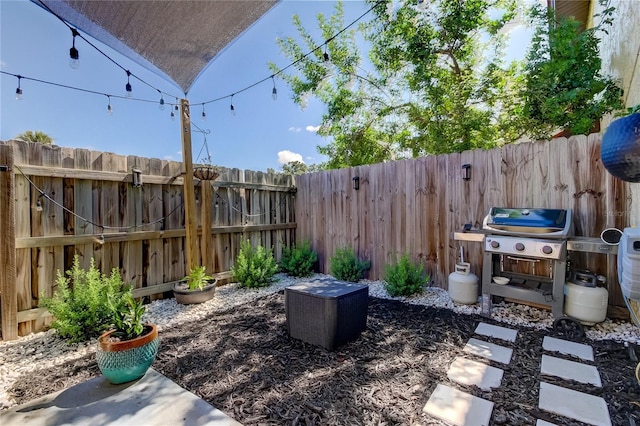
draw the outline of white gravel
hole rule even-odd
[[[20,375],[33,370],[53,367],[95,352],[95,342],[69,345],[57,336],[54,330],[25,336],[14,341],[0,342],[0,409],[6,409],[16,404],[6,393]],[[220,312],[264,296],[275,293],[289,286],[308,280],[310,278],[293,278],[283,274],[277,274],[278,281],[266,288],[256,289],[241,289],[234,283],[217,288],[215,297],[206,303],[194,305],[178,305],[174,299],[158,300],[146,305],[145,322],[155,323],[160,331],[188,322],[196,321],[213,312]],[[524,305],[509,303],[493,305],[492,318],[498,321],[517,326],[524,326],[544,330],[552,329],[553,319],[550,312]],[[596,340],[609,339],[640,344],[640,328],[628,322],[614,321],[608,320],[590,327],[585,327],[587,337]],[[480,304],[470,305],[463,305],[452,302],[446,290],[432,287],[420,295],[407,298],[394,298],[406,303],[445,308],[461,314],[481,314]],[[395,299],[388,295],[381,281],[363,281],[362,284],[369,284],[369,296],[386,299]],[[327,275],[317,274],[310,279],[327,279]]]

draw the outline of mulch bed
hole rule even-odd
[[[160,350],[153,368],[245,425],[357,425],[408,424],[437,425],[443,424],[421,412],[438,382],[495,402],[491,424],[530,425],[541,419],[560,425],[581,425],[577,422],[539,410],[538,401],[543,332],[520,328],[511,363],[507,366],[491,362],[493,366],[505,370],[501,386],[490,392],[457,384],[447,378],[447,370],[457,356],[474,357],[461,351],[480,321],[493,322],[478,316],[459,315],[447,310],[373,298],[369,299],[367,328],[358,339],[333,352],[287,337],[283,292],[226,312],[212,315],[199,323],[188,324],[162,332]],[[613,425],[629,425],[631,418],[640,423],[640,387],[635,380],[635,351],[620,343],[609,341],[587,341],[594,349],[595,363],[603,382],[602,388],[545,376],[544,381],[603,397],[607,403]],[[20,403],[100,375],[92,356],[52,369],[32,372],[17,382],[11,391]]]

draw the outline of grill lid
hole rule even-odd
[[[567,237],[571,231],[571,211],[563,209],[521,208],[504,208],[492,207],[483,222],[483,229],[498,233],[513,235],[530,235],[552,237]]]

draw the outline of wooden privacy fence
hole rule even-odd
[[[0,145],[0,232],[1,250],[0,295],[3,339],[7,340],[39,330],[51,319],[45,309],[38,309],[40,294],[52,295],[57,272],[67,270],[76,254],[82,266],[87,268],[92,258],[98,268],[107,273],[117,267],[125,281],[134,284],[134,295],[158,297],[171,288],[170,283],[185,277],[185,238],[183,196],[182,163],[134,156],[124,156],[87,150],[12,141]],[[295,241],[294,188],[291,176],[222,168],[216,181],[201,181],[195,185],[199,251],[196,255],[209,273],[218,273],[219,277],[227,277],[243,238],[272,249],[279,260],[282,248]],[[135,167],[142,172],[142,187],[132,185],[132,171]]]
[[[397,254],[408,253],[413,261],[423,261],[435,285],[446,288],[448,274],[453,271],[462,245],[474,273],[481,277],[482,247],[479,243],[462,243],[452,239],[453,231],[460,231],[467,222],[479,229],[490,207],[527,207],[572,209],[576,236],[598,237],[605,227],[628,227],[631,201],[629,185],[609,175],[600,162],[600,134],[541,142],[514,144],[487,151],[479,150],[308,174],[297,177],[296,183],[298,190],[296,204],[297,237],[299,241],[308,240],[318,253],[321,270],[330,273],[330,257],[341,247],[353,247],[359,258],[372,261],[367,277],[378,280],[384,276],[385,265],[392,262]],[[572,266],[591,270],[608,278],[611,306],[624,306],[616,277],[616,256],[580,253],[571,255]],[[462,180],[462,165],[471,165],[471,180]],[[359,190],[354,189],[353,177],[359,177]]]

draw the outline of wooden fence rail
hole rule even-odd
[[[630,224],[632,190],[629,185],[607,174],[600,161],[600,134],[541,142],[514,144],[487,151],[479,150],[308,174],[297,177],[296,219],[298,240],[308,240],[318,253],[321,271],[330,272],[330,258],[339,247],[354,248],[359,258],[372,261],[368,277],[375,280],[383,277],[386,264],[392,263],[396,255],[408,253],[413,261],[423,261],[436,286],[447,288],[447,279],[459,258],[459,248],[463,247],[474,272],[481,277],[482,244],[453,241],[452,234],[468,224],[481,229],[483,219],[491,207],[528,207],[572,209],[576,236],[598,237],[604,228],[613,227],[621,229]],[[624,306],[617,281],[615,255],[581,254],[571,255],[572,266],[594,271],[609,278],[610,306]],[[471,180],[462,180],[462,165],[471,165]],[[359,177],[359,190],[354,189],[353,179]]]
[[[41,294],[52,295],[57,272],[68,270],[75,254],[79,256],[81,266],[87,268],[91,259],[105,273],[117,267],[126,281],[133,284],[135,294],[157,298],[170,288],[170,283],[185,277],[185,221],[182,164],[178,162],[12,141],[0,145],[0,166],[7,166],[0,173],[0,237],[3,242],[0,257],[3,267],[0,276],[0,296],[2,315],[2,337],[6,340],[41,329],[51,320],[38,306]],[[295,240],[294,189],[291,176],[222,168],[216,181],[195,182],[198,231],[198,260],[210,272],[226,278],[243,238],[272,249],[278,260],[283,247]],[[142,171],[142,187],[133,187],[131,171],[134,167]]]

